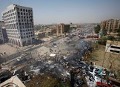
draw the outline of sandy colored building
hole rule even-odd
[[[111,19],[103,21],[101,23],[101,29],[107,29],[108,31],[109,34],[112,30],[112,32],[116,32],[116,30],[120,28],[120,18],[119,20],[115,19]]]
[[[113,41],[107,40],[106,45],[106,47],[105,52],[109,52],[113,53],[120,54],[120,41]]]
[[[54,36],[52,35],[57,36],[61,36],[66,34],[70,29],[70,25],[68,24],[64,24],[63,23],[56,25],[56,26],[44,29],[45,30],[35,32],[35,35],[39,38],[43,38],[49,36]]]
[[[70,27],[70,25],[61,23],[62,24],[57,25],[57,29],[56,32],[57,36],[59,36],[63,35],[69,31]]]

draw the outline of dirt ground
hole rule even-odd
[[[17,53],[17,49],[16,48],[11,46],[7,44],[1,44],[0,47],[0,53],[3,54],[5,53],[3,52],[5,52],[7,56],[8,56],[15,53],[16,51]]]
[[[61,82],[56,78],[50,75],[41,75],[43,76],[39,75],[34,77],[33,77],[31,81],[25,84],[26,86],[27,87],[64,87],[62,84],[63,83],[59,83]],[[65,87],[69,87],[70,87],[70,83],[68,82],[69,83],[65,83]]]
[[[105,46],[101,45],[97,45],[99,46],[92,52],[91,57],[89,60],[90,62],[94,62],[96,65],[103,66],[103,67],[108,69],[114,72],[115,72],[119,79],[120,79],[120,53],[119,55],[117,54],[109,53],[105,52]]]

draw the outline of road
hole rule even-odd
[[[58,40],[62,38],[55,38],[49,41],[47,41],[41,44],[36,45],[32,45],[25,49],[13,54],[9,56],[5,59],[5,63],[3,64],[6,64],[13,61],[19,57],[23,54],[29,52],[30,52],[45,45],[51,42],[57,41]]]

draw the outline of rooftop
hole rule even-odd
[[[12,87],[16,86],[19,87],[26,87],[17,76],[14,76],[4,82],[0,84],[0,87],[8,87],[6,86]]]
[[[113,41],[107,40],[107,44],[118,45],[120,45],[120,41]]]

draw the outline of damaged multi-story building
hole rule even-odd
[[[3,11],[2,16],[3,19],[5,23],[5,26],[6,28],[9,41],[11,43],[15,45],[22,46],[28,45],[33,43],[34,37],[34,30],[33,26],[34,28],[33,17],[33,12],[32,8],[28,7],[21,6],[19,5],[13,4],[9,6]]]

